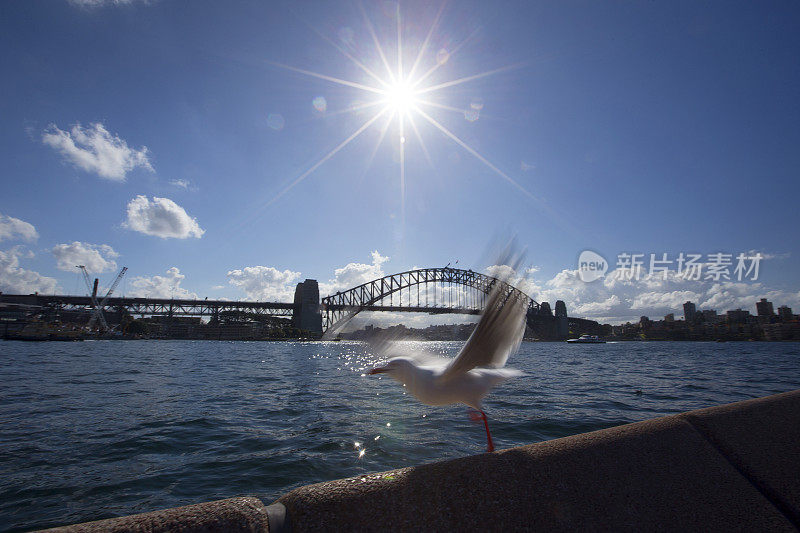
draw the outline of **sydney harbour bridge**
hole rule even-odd
[[[490,292],[497,283],[508,294],[527,301],[527,323],[530,333],[539,338],[563,338],[570,332],[593,332],[600,326],[597,322],[568,316],[564,302],[557,302],[553,313],[548,302],[539,303],[506,282],[478,272],[448,267],[419,269],[388,275],[353,288],[320,298],[317,280],[308,279],[297,284],[293,302],[272,302],[111,297],[104,304],[111,310],[123,311],[134,317],[149,317],[158,316],[167,318],[185,316],[218,318],[225,315],[239,314],[243,316],[286,319],[299,329],[318,335],[324,332],[334,333],[360,312],[376,312],[478,315],[482,310]],[[91,296],[45,295],[18,295],[0,294],[0,303],[44,307],[54,313],[76,311],[91,312],[95,306]]]

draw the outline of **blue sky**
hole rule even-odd
[[[457,261],[466,268],[485,269],[486,247],[496,234],[513,232],[528,249],[527,289],[539,300],[564,298],[575,314],[618,322],[644,314],[661,315],[689,297],[719,308],[750,307],[761,295],[800,308],[800,241],[796,237],[800,132],[799,8],[796,3],[710,2],[401,2],[399,6],[404,78],[420,56],[412,80],[431,70],[417,89],[437,88],[414,97],[416,107],[405,113],[403,153],[395,101],[366,106],[387,96],[340,82],[379,88],[397,72],[397,3],[353,2],[54,1],[0,3],[2,77],[0,291],[84,292],[73,263],[80,260],[108,283],[123,264],[130,269],[121,290],[127,294],[282,299],[304,278],[316,278],[326,291],[418,266],[438,266]],[[590,248],[614,264],[619,253],[763,253],[759,280],[670,280],[623,284],[575,282],[578,254]],[[330,153],[381,111],[382,115],[329,158]],[[370,32],[371,25],[393,75],[389,74]]]

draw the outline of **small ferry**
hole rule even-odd
[[[585,334],[578,337],[580,338],[569,339],[565,342],[570,343],[605,343],[606,341],[600,339],[598,336],[594,335]]]

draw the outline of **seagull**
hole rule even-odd
[[[503,368],[507,360],[519,347],[526,327],[527,296],[506,284],[495,282],[478,324],[459,354],[453,360],[422,352],[397,354],[382,365],[369,370],[369,374],[385,374],[402,384],[422,403],[435,406],[463,403],[475,410],[469,417],[475,421],[483,420],[486,432],[488,452],[494,452],[494,447],[486,415],[481,406],[482,399],[498,384],[523,374],[519,370]],[[386,356],[395,353],[399,350],[394,343],[391,348],[382,348]]]

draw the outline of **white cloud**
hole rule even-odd
[[[129,295],[135,297],[162,298],[189,299],[198,299],[197,294],[179,286],[186,276],[180,273],[180,270],[176,267],[171,267],[166,272],[165,276],[156,275],[151,277],[146,277],[142,276],[133,278],[129,285]]]
[[[372,264],[358,263],[350,263],[345,266],[334,271],[334,278],[325,283],[320,283],[320,293],[322,297],[340,291],[350,289],[354,287],[385,276],[382,265],[389,260],[389,257],[383,256],[376,250],[371,253]]]
[[[127,218],[123,225],[123,227],[148,235],[156,236],[162,238],[178,238],[183,239],[191,237],[200,238],[205,232],[198,224],[196,219],[188,215],[185,210],[173,201],[166,198],[153,197],[152,201],[145,196],[139,195],[130,201],[127,206]]]
[[[76,265],[84,265],[89,272],[98,273],[115,270],[118,267],[114,259],[120,255],[109,245],[96,245],[75,241],[70,244],[58,244],[52,249],[52,253],[56,259],[58,269],[71,272],[75,271]]]
[[[750,250],[744,255],[751,257],[755,256],[755,255],[760,253],[764,260],[785,259],[789,258],[792,254],[789,252],[773,253],[765,252],[757,250]]]
[[[29,223],[16,218],[4,215],[0,212],[0,241],[14,239],[28,241],[32,241],[38,239],[38,234],[34,226]]]
[[[682,291],[671,291],[663,292],[653,291],[643,292],[634,296],[630,308],[633,310],[645,309],[672,309],[676,310],[681,309],[684,302],[688,301],[692,301],[696,303],[703,298],[703,294],[694,291],[684,290]]]
[[[34,257],[30,251],[26,251],[19,245],[9,250],[0,252],[0,292],[23,294],[28,294],[36,292],[51,294],[56,292],[57,284],[55,279],[41,275],[37,272],[21,268],[19,262],[20,257],[29,258]]]
[[[192,185],[191,181],[184,179],[174,179],[169,181],[169,184],[176,187],[181,188],[185,190],[190,190],[195,191],[196,187]]]
[[[281,271],[273,267],[261,266],[253,266],[240,269],[232,270],[227,273],[229,284],[242,289],[250,300],[278,301],[289,302],[293,301],[296,282],[300,279],[301,273],[288,270]]]
[[[103,6],[108,5],[118,6],[123,5],[129,5],[133,3],[133,0],[68,0],[69,3],[78,7],[87,8],[94,8]],[[149,0],[142,0],[143,3],[148,3]]]
[[[60,152],[64,158],[76,166],[86,171],[98,174],[100,177],[114,181],[125,181],[127,173],[137,167],[141,167],[153,171],[148,155],[148,150],[145,146],[138,150],[129,147],[126,142],[118,136],[110,134],[101,123],[95,123],[84,129],[80,124],[74,125],[69,132],[61,130],[54,124],[49,125],[42,135],[43,142]]]
[[[301,272],[296,272],[289,270],[279,270],[273,267],[265,266],[251,266],[229,271],[227,275],[229,284],[242,289],[248,299],[267,301],[281,301],[288,302],[293,301],[296,284],[301,278]],[[372,251],[370,264],[353,262],[334,270],[334,277],[326,282],[319,283],[321,298],[340,290],[350,289],[363,283],[380,278],[385,275],[381,267],[389,258],[381,255],[378,251]]]

